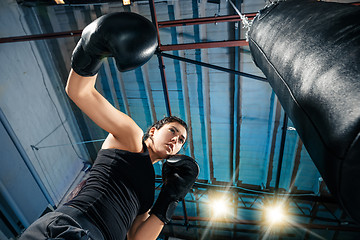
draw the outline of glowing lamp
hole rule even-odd
[[[267,209],[267,214],[266,216],[268,221],[276,224],[277,223],[282,223],[280,222],[284,221],[285,217],[283,209],[282,210],[281,206],[277,206]]]
[[[227,206],[225,201],[221,199],[217,199],[219,200],[214,200],[211,204],[212,211],[214,215],[214,216],[218,216],[225,215],[228,213],[228,206]]]
[[[123,5],[130,5],[131,3],[131,1],[129,0],[123,0]]]
[[[266,207],[265,208],[265,219],[268,224],[275,225],[281,225],[285,224],[288,220],[287,217],[286,210],[282,204],[273,204],[275,205],[270,205]]]
[[[227,196],[222,194],[216,196],[210,197],[209,206],[209,210],[211,217],[211,218],[216,219],[225,218],[231,215],[230,206],[231,202]]]

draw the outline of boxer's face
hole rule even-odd
[[[159,129],[152,129],[151,133],[151,137],[153,141],[154,147],[153,151],[157,153],[160,157],[165,158],[170,155],[173,155],[179,152],[186,140],[187,134],[186,130],[180,123],[176,122],[171,122],[166,124]]]

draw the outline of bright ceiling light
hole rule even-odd
[[[65,4],[64,0],[53,0],[57,3],[55,4]]]
[[[265,219],[268,224],[275,225],[284,225],[287,221],[288,223],[288,217],[286,213],[286,210],[282,204],[277,203],[277,204],[265,206]]]
[[[130,5],[131,3],[131,1],[129,0],[123,0],[123,5]]]
[[[266,216],[268,221],[276,224],[281,222],[284,221],[285,217],[283,209],[279,206],[277,206],[267,209],[267,216]]]
[[[219,200],[214,200],[214,203],[213,201],[211,205],[213,212],[213,213],[215,216],[226,215],[228,211],[228,206],[227,208],[226,202],[221,199],[217,199]]]
[[[215,219],[218,218],[223,218],[227,217],[230,213],[229,202],[226,197],[222,196],[217,196],[217,197],[210,199],[210,200],[209,204],[211,217]]]

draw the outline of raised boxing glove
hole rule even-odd
[[[160,193],[152,209],[151,210],[150,214],[154,214],[162,221],[166,224],[170,221],[178,203],[183,200],[186,195],[191,188],[195,181],[199,173],[199,167],[195,160],[189,156],[183,155],[176,155],[171,157],[163,164],[162,173],[163,185],[161,189]]]
[[[155,27],[149,20],[142,16],[131,12],[119,12],[105,15],[100,17],[85,27],[82,33],[81,38],[78,43],[73,52],[71,64],[74,71],[81,76],[92,76],[96,74],[101,66],[103,57],[114,57],[119,71],[128,71],[136,68],[147,62],[153,55],[157,47],[157,35]]]

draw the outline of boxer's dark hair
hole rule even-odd
[[[169,116],[171,117],[166,117],[156,122],[151,126],[148,128],[144,135],[143,140],[145,141],[148,137],[149,139],[149,133],[151,128],[154,127],[158,130],[166,124],[169,123],[173,122],[177,122],[181,124],[186,130],[186,132],[188,132],[188,128],[186,123],[181,119],[175,116]]]

